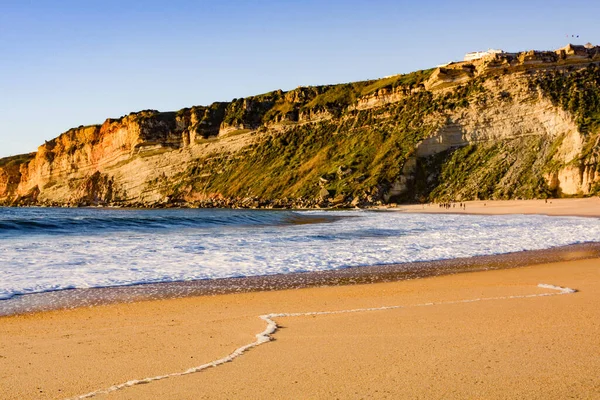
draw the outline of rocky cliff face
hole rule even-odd
[[[463,200],[477,198],[521,198],[595,194],[600,183],[598,137],[600,122],[600,49],[569,46],[557,51],[494,55],[469,63],[456,63],[437,69],[364,82],[320,87],[301,87],[288,92],[277,91],[253,97],[165,113],[149,110],[106,121],[101,125],[75,128],[40,146],[36,154],[0,159],[0,202],[7,204],[163,206],[167,204],[197,206],[300,207],[366,205],[381,202]]]

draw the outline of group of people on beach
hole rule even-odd
[[[440,203],[438,207],[448,209],[452,208],[456,208],[456,203],[446,202],[444,203]],[[463,202],[459,203],[459,208],[465,210],[466,210],[466,203],[461,203]]]

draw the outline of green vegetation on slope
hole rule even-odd
[[[417,171],[416,197],[423,201],[455,201],[480,199],[543,198],[551,197],[557,195],[547,185],[543,176],[547,169],[547,165],[554,150],[553,142],[548,141],[543,137],[531,136],[521,138],[466,146],[458,149],[441,153],[419,161]]]
[[[401,175],[403,166],[409,157],[413,156],[417,143],[432,134],[438,126],[424,119],[444,110],[468,106],[470,97],[484,91],[480,81],[473,81],[456,92],[435,98],[429,91],[420,90],[398,102],[381,108],[365,110],[345,110],[342,117],[309,124],[291,125],[279,132],[264,136],[262,140],[241,152],[232,155],[201,159],[173,179],[160,183],[164,194],[172,198],[185,198],[192,193],[219,194],[226,197],[253,196],[265,199],[315,197],[325,188],[331,197],[342,196],[347,200],[357,197],[379,199]],[[343,89],[338,86],[335,93]]]
[[[284,120],[297,121],[301,113],[320,112],[326,112],[331,114],[335,117],[340,117],[351,105],[355,104],[359,97],[369,95],[383,89],[390,90],[402,87],[408,92],[413,88],[417,87],[427,80],[434,70],[430,69],[382,79],[333,85],[301,87],[286,93],[280,90],[241,99],[233,99],[227,106],[223,120],[224,124],[233,126],[242,125],[249,127],[256,128],[263,124],[268,124]]]
[[[555,105],[561,106],[564,110],[569,112],[574,116],[579,127],[582,133],[589,133],[597,131],[600,124],[600,66],[596,65],[591,65],[588,67],[574,72],[556,71],[549,72],[537,78],[532,84],[533,87],[539,87],[544,95],[550,98]]]

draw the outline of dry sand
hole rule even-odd
[[[564,199],[532,200],[517,200],[473,201],[464,202],[466,209],[461,209],[459,206],[460,202],[452,203],[454,206],[448,209],[439,207],[439,204],[412,205],[404,205],[398,206],[398,210],[408,212],[441,213],[482,214],[534,214],[557,215],[592,216],[596,217],[600,216],[600,197],[592,197],[590,198]]]
[[[400,305],[407,308],[312,316],[274,318],[281,327],[273,336],[275,340],[258,346],[229,363],[194,374],[157,381],[120,390],[96,398],[125,399],[276,398],[529,398],[533,399],[600,398],[600,258],[535,265],[523,268],[459,274],[400,282],[194,297],[109,305],[0,318],[0,399],[69,398],[130,380],[178,372],[221,358],[240,346],[252,342],[267,324],[257,316],[269,313],[327,311]],[[536,286],[541,282],[579,289],[575,294],[522,298],[505,297],[553,292]],[[597,199],[585,199],[585,208],[576,199],[563,209],[564,214],[593,215]],[[461,303],[447,302],[490,297],[499,299]],[[517,211],[510,205],[511,212],[522,212],[532,207],[525,205]],[[438,304],[417,307],[413,305],[433,302]]]

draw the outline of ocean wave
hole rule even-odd
[[[533,215],[486,216],[409,214],[394,212],[314,212],[223,210],[90,210],[15,209],[1,210],[0,221],[4,226],[0,240],[0,299],[19,295],[72,288],[106,287],[136,284],[265,275],[327,270],[369,265],[377,265],[467,257],[543,249],[585,242],[600,242],[600,220],[595,218],[553,217]]]
[[[169,230],[185,228],[203,228],[237,226],[258,226],[300,224],[334,221],[334,216],[329,216],[325,219],[321,216],[307,214],[303,215],[292,211],[237,210],[233,212],[229,210],[121,210],[99,209],[54,209],[42,208],[22,209],[0,208],[0,237],[20,235],[51,234],[72,234],[70,235],[127,231],[152,231]]]

